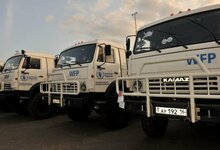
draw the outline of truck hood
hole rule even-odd
[[[49,74],[49,76],[48,80],[51,81],[68,81],[76,79],[78,80],[79,79],[87,79],[88,77],[88,67],[86,66],[80,66],[82,67],[71,68],[73,67],[69,68],[57,68],[53,70],[51,74]]]

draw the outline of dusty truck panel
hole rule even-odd
[[[1,80],[1,89],[0,94],[17,114],[24,114],[28,113],[34,117],[38,119],[43,119],[52,116],[52,107],[48,106],[47,101],[48,100],[42,101],[41,95],[39,91],[39,86],[41,81],[46,81],[48,73],[52,73],[51,72],[55,65],[54,57],[48,54],[36,53],[31,53],[23,51],[21,53],[17,53],[6,61],[0,76]]]
[[[119,44],[110,41],[102,40],[97,40],[89,42],[80,43],[73,46],[63,51],[59,56],[59,60],[56,68],[53,73],[49,75],[47,82],[41,83],[41,93],[43,93],[44,97],[48,99],[48,104],[57,104],[60,106],[65,108],[67,113],[68,117],[74,120],[82,120],[87,118],[90,114],[92,110],[94,110],[102,115],[105,124],[111,128],[119,128],[124,127],[127,123],[127,117],[124,113],[120,113],[117,101],[117,96],[115,86],[115,81],[117,77],[123,76],[127,73],[125,51],[123,47]]]
[[[117,83],[117,93],[119,94],[118,101],[121,107],[128,111],[144,114],[142,121],[143,129],[148,136],[160,136],[164,134],[166,130],[168,122],[168,118],[182,119],[193,123],[200,122],[220,122],[220,69],[219,65],[220,61],[219,57],[220,55],[220,20],[220,5],[215,5],[190,11],[183,12],[144,26],[140,28],[137,34],[133,51],[127,50],[128,61],[129,65],[128,72],[129,76],[118,78]],[[127,40],[127,46],[128,48],[131,40]]]

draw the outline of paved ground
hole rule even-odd
[[[74,122],[64,115],[59,115],[49,119],[36,121],[27,116],[19,116],[13,113],[6,113],[0,112],[0,150],[60,150],[58,149],[67,150],[140,150],[182,150],[180,149],[188,150],[192,149],[196,150],[200,149],[213,150],[213,149],[220,150],[220,142],[219,138],[220,132],[220,128],[215,127],[193,126],[186,126],[183,122],[177,121],[170,121],[167,133],[163,138],[157,139],[148,138],[141,129],[139,118],[133,118],[128,127],[120,130],[114,131],[109,130],[102,126],[100,117],[94,113],[88,120],[81,122]]]

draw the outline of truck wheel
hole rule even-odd
[[[19,103],[19,100],[13,100],[15,101],[11,101],[10,105],[12,110],[19,115],[27,115],[28,113],[26,106],[25,108],[23,104]]]
[[[101,113],[104,125],[108,128],[113,129],[120,129],[126,127],[128,124],[129,118],[130,120],[130,115],[127,113],[121,112],[118,104],[117,101],[118,96],[116,92],[116,86],[114,81],[108,88],[106,92],[105,101],[106,99],[106,104],[104,105],[102,110]]]
[[[5,97],[0,97],[0,111],[9,112],[11,112],[11,108],[9,102],[8,101],[9,99]]]
[[[142,128],[146,135],[148,135],[150,137],[160,137],[164,135],[166,131],[168,123],[168,118],[160,117],[151,117],[143,116],[141,120],[142,124]]]
[[[41,93],[37,93],[29,100],[28,107],[28,111],[31,116],[37,119],[44,119],[48,118],[52,116],[54,111],[53,108],[53,106],[49,106],[48,103],[47,99],[42,100],[42,95]]]
[[[69,118],[75,121],[81,121],[87,119],[88,117],[91,113],[92,112],[92,108],[88,106],[89,107],[85,106],[82,108],[80,108],[68,106],[64,109],[66,109],[66,113]]]

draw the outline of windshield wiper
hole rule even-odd
[[[81,66],[81,63],[79,61],[75,61],[75,64],[79,64],[77,65]]]
[[[58,64],[56,65],[58,68],[62,68],[64,66],[62,64]]]
[[[209,30],[211,29],[209,29],[200,23],[197,22],[191,19],[188,19],[189,21],[198,26],[207,31],[213,38],[215,42],[219,45],[220,45],[220,43],[212,31]]]
[[[81,66],[80,62],[78,61],[71,61],[75,63],[64,63],[61,65],[60,65],[62,69],[63,66],[67,66],[71,67],[71,66],[76,64],[80,66]]]
[[[60,65],[61,67],[61,68],[65,66],[67,66],[71,67],[71,64],[69,63],[64,63]]]
[[[5,70],[4,68],[2,72],[6,72],[9,71],[10,73],[11,69],[6,68]]]
[[[139,50],[145,50],[154,51],[154,50],[160,53],[161,53],[161,50],[158,49],[154,47],[139,47],[135,49],[137,50],[141,49]]]
[[[181,45],[182,46],[186,49],[188,49],[188,48],[176,35],[172,33],[158,30],[154,30],[154,31],[167,34],[174,37]]]
[[[70,66],[73,65],[77,64],[77,65],[81,66],[81,63],[78,61],[70,61],[74,63],[69,64]]]

